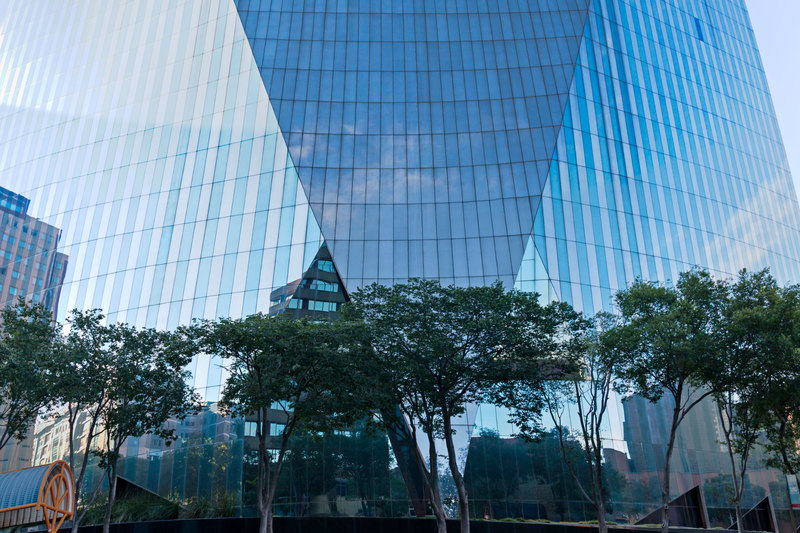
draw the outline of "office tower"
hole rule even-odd
[[[349,292],[374,280],[389,285],[417,276],[465,286],[501,282],[568,302],[589,313],[610,308],[613,293],[638,277],[668,282],[695,265],[723,276],[768,265],[779,282],[798,281],[798,205],[758,51],[743,0],[462,0],[453,2],[421,0],[139,2],[120,4],[88,0],[69,4],[30,2],[0,8],[0,183],[32,198],[36,216],[63,230],[62,242],[70,258],[59,309],[103,307],[111,320],[169,329],[194,319],[294,309],[333,314]],[[210,416],[185,430],[186,441],[169,451],[146,439],[129,444],[125,474],[152,488],[190,495],[237,486],[248,473],[242,420],[223,432],[224,417]],[[308,501],[330,491],[375,502],[395,500],[389,462],[356,483],[300,476],[284,491],[286,502]],[[609,457],[640,457],[629,446],[663,448],[657,432],[627,431],[623,406],[615,404],[607,432]],[[465,451],[470,440],[506,437],[513,431],[499,410],[472,407],[458,434]],[[713,435],[692,440],[708,449],[676,452],[677,490],[693,480],[695,464],[713,464],[721,450]],[[221,362],[202,356],[191,365],[196,388],[211,406],[218,400],[222,377]],[[569,500],[557,485],[536,486],[536,465],[558,463],[532,453],[530,475],[518,484],[521,499]],[[614,496],[654,505],[658,497],[646,492]],[[307,447],[306,461],[337,455]],[[330,262],[337,277],[320,275],[320,262]],[[352,481],[366,471],[350,469],[337,479]],[[631,435],[652,435],[653,442],[630,443]],[[376,444],[368,457],[385,457]]]
[[[61,230],[27,214],[29,200],[21,195],[0,187],[0,263],[0,305],[4,306],[15,303],[21,297],[29,301],[54,309],[58,307],[60,291],[67,265],[67,256],[57,251]]]

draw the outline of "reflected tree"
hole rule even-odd
[[[565,321],[565,326],[559,342],[561,357],[568,362],[568,372],[544,384],[544,401],[558,437],[561,456],[581,495],[595,510],[599,532],[607,533],[606,518],[609,496],[606,480],[603,452],[603,432],[608,414],[608,405],[614,380],[612,367],[615,359],[613,344],[604,342],[604,334],[614,326],[614,319],[611,315],[601,314],[590,320],[576,314]],[[570,429],[565,422],[565,415],[574,422],[576,427]],[[586,476],[582,478],[579,474],[579,470],[585,470]],[[576,449],[573,438],[581,444]]]
[[[472,493],[482,495],[485,500],[475,504],[474,513],[497,518],[510,517],[563,519],[568,520],[591,520],[593,512],[588,510],[581,486],[591,486],[592,469],[580,442],[566,434],[562,436],[554,429],[539,433],[537,440],[528,440],[516,437],[500,438],[496,433],[484,430],[481,435],[471,440],[465,472],[465,479]],[[611,467],[605,467],[604,482],[610,493],[621,494],[625,484],[624,478]],[[568,471],[564,463],[552,459],[562,455],[562,451],[572,462],[572,472]]]

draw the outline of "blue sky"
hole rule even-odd
[[[797,23],[800,18],[800,0],[746,0],[771,92],[794,180],[796,193],[800,188],[800,29]]]

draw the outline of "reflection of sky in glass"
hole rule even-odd
[[[623,425],[625,420],[620,396],[613,391],[608,404],[608,410],[605,416],[601,431],[605,447],[627,453],[627,444],[624,439]],[[500,437],[510,437],[516,434],[518,429],[515,425],[509,422],[509,409],[487,405],[479,405],[476,411],[473,435],[477,436],[483,430],[496,431]],[[566,404],[562,416],[562,423],[569,428],[579,428],[577,405]],[[541,419],[542,427],[546,432],[556,428],[548,412],[544,412]],[[578,434],[574,433],[576,439]]]
[[[71,258],[62,298],[62,312],[70,308],[103,307],[113,318],[147,326],[186,323],[191,318],[247,313],[268,309],[270,290],[300,277],[321,244],[320,232],[305,197],[273,114],[235,8],[227,2],[204,3],[199,10],[190,2],[165,5],[159,2],[136,2],[121,7],[102,2],[54,5],[34,2],[22,10],[6,9],[0,32],[4,45],[0,61],[0,111],[4,126],[0,136],[0,182],[32,198],[32,214],[64,229],[64,250]],[[30,38],[31,25],[23,22],[40,16],[39,39]],[[205,364],[196,377],[205,384]]]
[[[390,283],[416,276],[437,277],[447,284],[484,284],[498,279],[512,287],[529,233],[561,117],[585,20],[587,0],[558,3],[466,4],[455,9],[404,2],[318,6],[312,13],[273,2],[239,2],[240,14],[289,149],[345,282],[350,288],[376,280]]]

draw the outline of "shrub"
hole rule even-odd
[[[144,493],[117,499],[112,510],[111,523],[200,518],[231,517],[238,515],[239,507],[239,499],[236,493],[224,493],[216,495],[213,499],[197,498],[182,500],[174,496],[160,498],[148,493]],[[104,516],[107,499],[100,496],[90,507],[82,523],[88,525],[102,523]]]

